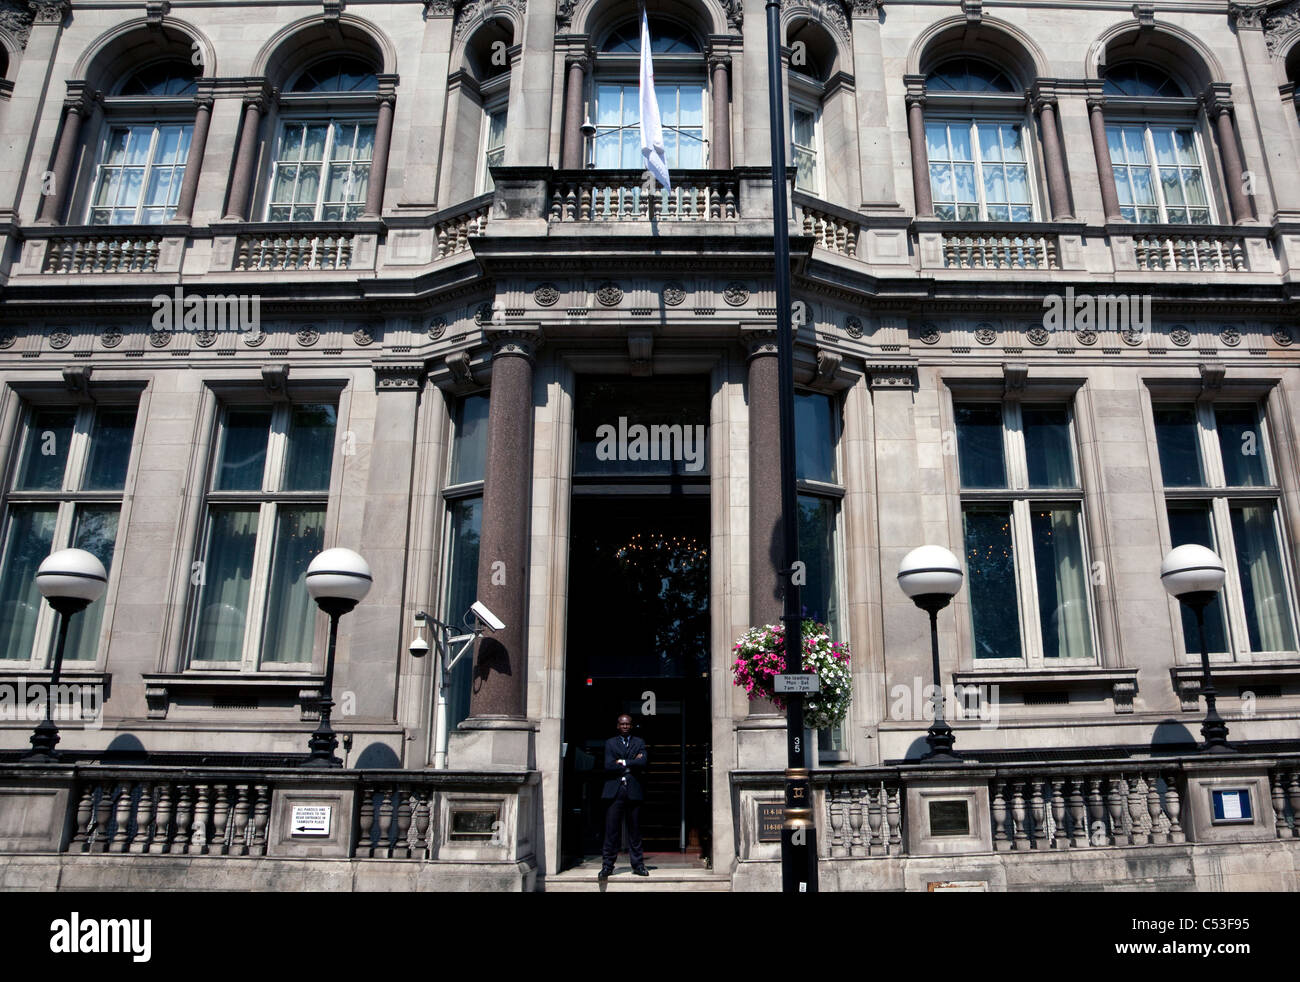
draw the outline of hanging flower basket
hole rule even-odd
[[[804,713],[806,726],[816,729],[828,727],[845,719],[851,698],[850,649],[846,643],[832,641],[825,624],[806,619],[802,624],[802,658],[804,670],[816,673],[820,679],[821,692],[805,698]],[[783,712],[786,707],[783,697],[775,695],[773,677],[786,671],[784,625],[766,625],[749,629],[734,646],[734,680],[736,685],[744,688],[750,700],[767,699]]]

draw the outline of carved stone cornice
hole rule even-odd
[[[458,5],[456,0],[424,0],[424,15],[426,20],[430,18],[449,18],[454,16]]]
[[[417,390],[421,387],[425,372],[424,366],[419,363],[389,363],[372,365],[376,378],[376,392],[408,390]]]
[[[880,8],[884,5],[882,0],[847,0],[851,14],[854,18],[863,17],[868,17],[874,19],[878,18]]]
[[[71,11],[71,0],[30,0],[29,5],[34,12],[33,24],[60,26]]]
[[[877,365],[869,364],[865,367],[870,375],[870,389],[917,389],[917,378],[915,368],[909,365]]]

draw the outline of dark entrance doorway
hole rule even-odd
[[[614,735],[617,716],[627,712],[634,720],[634,733],[645,740],[650,761],[640,819],[648,862],[708,862],[711,828],[709,792],[711,716],[709,701],[709,509],[707,469],[688,469],[679,461],[610,459],[611,467],[593,452],[597,428],[606,421],[681,426],[707,424],[707,383],[702,379],[623,380],[588,380],[579,389],[574,490],[571,513],[563,790],[562,846],[565,867],[600,854],[603,835],[604,742]]]

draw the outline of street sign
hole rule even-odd
[[[799,673],[797,674],[786,674],[774,676],[774,691],[778,694],[796,693],[813,694],[820,692],[820,679],[815,673]]]
[[[291,819],[291,834],[295,836],[329,836],[332,807],[327,805],[293,805]]]

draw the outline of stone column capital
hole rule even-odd
[[[711,73],[720,67],[730,71],[732,63],[732,59],[730,54],[718,53],[710,53],[708,57],[708,68]]]
[[[33,25],[49,25],[60,26],[71,11],[71,0],[29,0],[28,6],[34,11]]]
[[[1254,4],[1229,2],[1229,20],[1239,30],[1255,30],[1264,31],[1263,19],[1268,5],[1262,3]]]
[[[909,108],[914,105],[924,106],[926,101],[926,77],[922,75],[905,75],[903,79],[906,87],[905,103]]]
[[[485,336],[492,345],[492,358],[505,357],[522,357],[531,362],[535,359],[537,351],[543,346],[545,338],[540,327],[530,327],[522,325],[506,328],[486,327]]]
[[[1090,113],[1096,111],[1104,111],[1106,104],[1106,100],[1104,96],[1098,95],[1089,95],[1085,101]]]
[[[767,326],[742,327],[740,331],[741,339],[747,349],[747,361],[759,357],[774,357],[778,354],[777,343],[777,332],[774,328]]]
[[[1026,93],[1026,100],[1035,114],[1041,113],[1044,108],[1049,107],[1055,111],[1058,107],[1058,96],[1054,85],[1047,85],[1040,83],[1030,88]]]
[[[1199,100],[1208,114],[1215,118],[1224,114],[1231,114],[1234,108],[1231,96],[1231,83],[1217,82],[1209,85]]]
[[[883,0],[849,0],[851,16],[855,18],[865,17],[878,18],[880,8],[884,6]]]
[[[565,59],[565,63],[566,69],[571,69],[575,67],[580,68],[584,74],[592,67],[593,59],[589,51],[580,51],[566,54]]]

